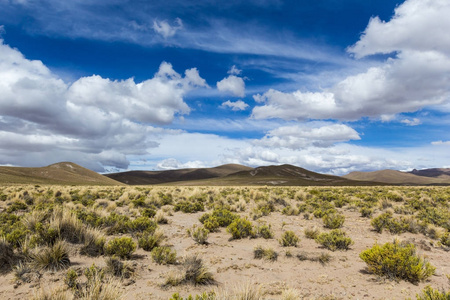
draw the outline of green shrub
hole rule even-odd
[[[189,201],[180,201],[176,203],[174,207],[174,211],[181,211],[185,213],[194,213],[200,211],[204,211],[204,206],[202,202],[197,201],[193,202]]]
[[[78,276],[77,272],[73,269],[72,268],[68,270],[64,279],[64,282],[70,289],[75,290],[78,288],[78,284],[77,279],[78,281]]]
[[[131,228],[133,232],[144,232],[144,231],[152,233],[155,231],[157,227],[157,223],[147,217],[139,217],[132,221],[132,228]]]
[[[442,292],[429,286],[428,286],[423,289],[421,294],[416,294],[416,300],[450,300],[450,291],[448,292],[442,291]]]
[[[300,240],[295,234],[293,231],[288,231],[284,232],[280,240],[279,241],[280,245],[284,247],[292,246],[296,247],[298,243]]]
[[[386,212],[375,218],[371,221],[371,224],[376,232],[381,233],[382,233],[383,229],[388,227],[389,224],[392,218],[392,213],[390,212]]]
[[[226,227],[230,225],[233,221],[239,218],[240,217],[236,214],[232,213],[232,212],[225,208],[215,208],[212,213],[208,213],[203,215],[199,218],[199,220],[205,227],[207,229],[212,232],[213,231],[220,227]]]
[[[339,250],[348,250],[349,246],[353,244],[353,242],[351,238],[347,237],[345,232],[341,230],[337,229],[335,229],[327,233],[322,233],[318,235],[315,239],[316,242],[320,244],[324,247],[332,251]]]
[[[400,243],[400,242],[396,240],[392,243],[387,243],[381,246],[376,244],[370,249],[368,249],[360,253],[360,257],[368,266],[369,271],[377,275],[396,280],[401,279],[414,283],[424,280],[434,274],[435,268],[422,258],[416,255],[415,245],[411,244]]]
[[[360,208],[359,212],[360,212],[362,217],[369,218],[371,217],[373,213],[373,209],[369,207],[365,207],[367,206]]]
[[[129,237],[118,237],[111,240],[106,244],[105,249],[105,253],[108,255],[113,256],[117,256],[123,259],[130,258],[132,254],[136,249],[136,243]]]
[[[269,239],[273,238],[274,234],[271,228],[271,225],[262,225],[257,228],[257,235],[264,238],[265,239]]]
[[[151,208],[144,208],[142,212],[141,213],[142,216],[149,218],[153,218],[156,214],[156,210],[155,210]]]
[[[282,214],[285,215],[292,216],[296,216],[300,214],[300,210],[297,208],[293,207],[289,205],[289,206],[284,207],[282,210]]]
[[[197,295],[194,296],[190,295],[185,298],[182,297],[178,294],[180,293],[174,293],[170,299],[168,300],[212,300],[216,299],[215,294],[214,292],[208,292],[210,293],[205,292],[203,294]]]
[[[138,246],[144,250],[147,251],[151,251],[156,247],[160,246],[160,245],[164,238],[163,233],[159,231],[156,231],[156,232],[152,234],[148,232],[144,232],[138,239]]]
[[[440,242],[445,246],[450,247],[450,233],[448,232],[447,232],[441,237]]]
[[[201,244],[207,244],[208,234],[209,236],[209,230],[201,226],[194,225],[191,229],[187,229],[187,232],[189,235],[196,243]]]
[[[232,239],[239,239],[247,237],[255,237],[255,232],[252,224],[249,220],[245,219],[238,218],[233,221],[227,228],[227,232],[228,232],[232,235]]]
[[[171,249],[170,247],[164,246],[162,247],[156,247],[151,251],[151,255],[154,261],[155,262],[159,264],[175,264],[176,262],[176,251]]]
[[[325,227],[331,229],[335,229],[340,228],[343,226],[345,219],[346,218],[342,215],[338,214],[328,214],[323,217],[323,222]]]

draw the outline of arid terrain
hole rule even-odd
[[[450,189],[445,187],[196,187],[133,186],[88,187],[37,185],[13,185],[0,187],[0,221],[2,274],[0,278],[0,299],[45,299],[44,294],[70,299],[74,296],[83,299],[133,299],[169,299],[177,292],[182,298],[213,291],[216,298],[209,298],[204,294],[201,299],[413,299],[427,286],[448,291],[450,268],[449,251],[450,208]],[[395,240],[415,246],[416,254],[435,267],[434,274],[417,280],[375,275],[360,257],[360,253],[376,244],[381,245]],[[321,243],[318,233],[331,233],[333,228],[343,231],[351,241],[341,249],[332,249]],[[89,285],[95,280],[99,293],[110,291],[113,297],[94,297]],[[200,270],[193,278],[188,271],[195,264]],[[236,219],[242,221],[238,226],[222,224]],[[296,242],[286,238],[288,231],[300,239]],[[281,244],[283,236],[292,245]],[[254,298],[239,297],[253,292]],[[112,249],[113,239],[120,247]],[[46,259],[45,255],[55,257],[53,261]],[[59,253],[52,252],[58,245]]]

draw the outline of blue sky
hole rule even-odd
[[[315,171],[339,175],[358,170],[367,171],[387,168],[405,170],[450,166],[450,19],[450,3],[446,0],[401,0],[369,1],[352,0],[284,1],[280,0],[220,1],[152,1],[116,0],[110,1],[0,0],[0,165],[42,166],[61,161],[72,161],[99,172],[138,169],[148,170],[193,167],[208,167],[228,163],[237,163],[253,166],[289,163]]]

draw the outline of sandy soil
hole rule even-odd
[[[159,265],[153,262],[149,252],[138,249],[130,263],[135,265],[136,271],[134,278],[123,282],[123,289],[126,294],[126,299],[168,299],[174,292],[179,292],[181,296],[185,296],[215,289],[231,289],[249,282],[255,285],[260,285],[266,293],[266,299],[280,299],[282,291],[287,288],[293,288],[299,291],[301,299],[401,299],[414,298],[427,285],[437,288],[450,288],[446,274],[450,274],[450,254],[436,246],[436,242],[420,234],[407,233],[395,236],[387,232],[380,234],[373,231],[370,225],[370,219],[362,218],[358,212],[344,208],[340,211],[345,215],[346,220],[343,228],[355,243],[350,250],[333,252],[322,248],[313,240],[306,238],[303,233],[305,228],[315,226],[326,232],[321,219],[306,220],[301,216],[285,216],[277,211],[252,223],[264,223],[271,224],[276,238],[267,240],[260,238],[255,239],[229,240],[230,236],[224,228],[219,232],[211,233],[208,239],[209,245],[199,245],[186,235],[186,229],[195,224],[200,224],[198,219],[204,212],[189,214],[178,212],[168,217],[170,224],[160,225],[167,237],[165,244],[173,246],[179,257],[190,254],[198,253],[204,259],[217,282],[218,286],[198,286],[184,285],[167,288],[161,287],[167,273],[178,270],[179,266],[173,265]],[[424,255],[436,269],[435,275],[427,281],[416,285],[403,281],[398,282],[381,279],[367,272],[365,263],[359,258],[359,253],[365,249],[372,247],[375,242],[381,243],[390,242],[395,238],[414,242],[420,254]],[[38,288],[46,289],[63,285],[64,271],[59,272],[44,272],[40,278],[32,278],[31,282],[19,285],[14,282],[12,273],[0,277],[0,299],[29,299]],[[278,260],[273,262],[253,258],[253,248],[258,245],[271,248],[278,252]],[[302,239],[297,247],[283,248],[277,240],[285,230],[292,230]],[[85,268],[94,263],[99,266],[104,266],[104,258],[91,258],[75,255],[70,257],[73,268]],[[295,256],[299,253],[305,253],[313,256],[325,252],[332,256],[332,261],[324,266],[317,262],[298,260]],[[288,258],[285,251],[289,251],[294,255]]]

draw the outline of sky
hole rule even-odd
[[[253,166],[291,164],[317,172],[340,175],[355,171],[369,171],[385,169],[408,170],[450,166],[450,10],[450,1],[446,0],[291,0],[238,0],[156,1],[130,0],[0,0],[0,165],[38,167],[62,161],[71,161],[98,172],[208,167],[231,163]]]

